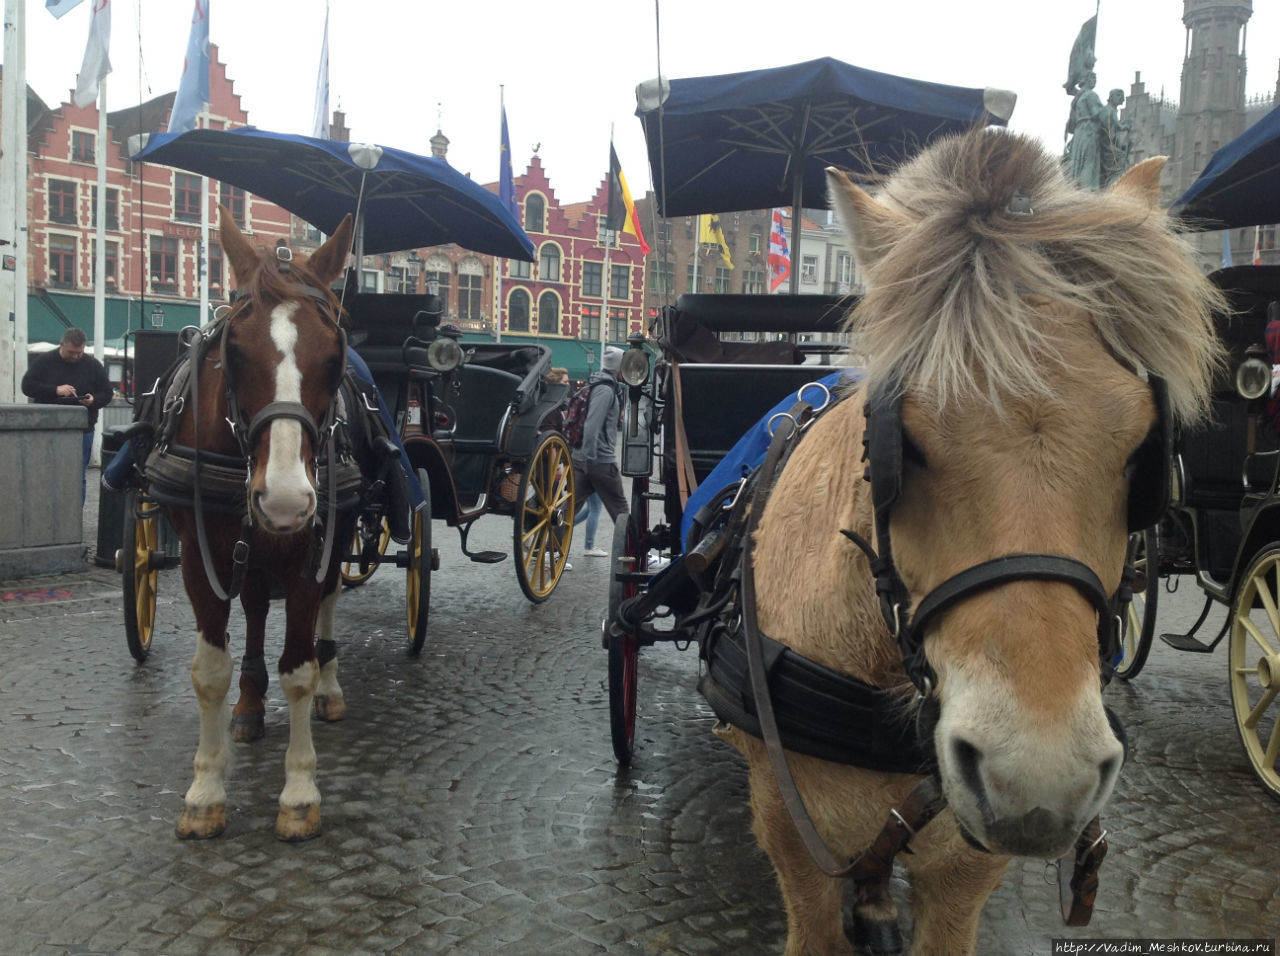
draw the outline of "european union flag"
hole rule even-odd
[[[513,176],[508,129],[504,105],[502,109],[501,127],[499,198],[502,204],[512,215],[519,222]]]

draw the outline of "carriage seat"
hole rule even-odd
[[[396,293],[361,293],[351,297],[348,310],[351,322],[349,341],[369,366],[371,371],[380,378],[385,374],[398,374],[404,372],[403,343],[411,336],[422,336],[426,329],[438,324],[443,310],[440,296]]]
[[[1187,507],[1204,510],[1239,511],[1246,490],[1242,468],[1249,442],[1248,405],[1233,394],[1220,393],[1214,400],[1209,423],[1184,432],[1177,444],[1185,477],[1184,500]]]

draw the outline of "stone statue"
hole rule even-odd
[[[1108,187],[1126,170],[1129,164],[1128,156],[1130,147],[1129,124],[1121,121],[1119,115],[1119,107],[1124,104],[1125,96],[1123,90],[1116,87],[1110,91],[1107,102],[1106,120],[1102,154],[1102,170],[1100,178],[1102,187]]]
[[[1108,118],[1107,111],[1094,89],[1097,76],[1090,70],[1084,77],[1082,86],[1073,98],[1071,110],[1065,133],[1071,137],[1067,147],[1068,174],[1083,188],[1097,190],[1103,186],[1103,155],[1109,144],[1107,129]]]

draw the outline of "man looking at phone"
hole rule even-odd
[[[82,445],[82,506],[85,494],[84,474],[90,459],[98,410],[110,403],[113,393],[105,368],[96,358],[85,354],[86,335],[80,328],[71,327],[64,332],[58,348],[32,358],[21,384],[22,392],[37,403],[60,405],[80,405],[88,411]]]

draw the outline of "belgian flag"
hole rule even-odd
[[[649,255],[650,248],[645,239],[640,224],[638,214],[632,199],[615,150],[611,142],[610,149],[610,167],[608,187],[608,202],[605,225],[608,229],[632,234],[637,238],[643,255]]]

